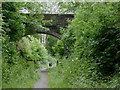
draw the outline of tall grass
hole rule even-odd
[[[58,67],[54,67],[54,68],[48,70],[50,70],[47,75],[48,77],[48,81],[50,88],[68,88],[67,84],[65,83],[67,83],[64,79],[64,75],[59,75],[58,73],[58,69],[57,71]]]
[[[2,71],[3,71],[2,75],[3,75],[2,79],[3,79],[2,87],[5,88],[33,88],[35,83],[40,79],[40,71],[39,69],[48,67],[49,62],[53,63],[57,62],[55,61],[57,60],[49,55],[48,56],[47,50],[42,46],[41,41],[31,36],[29,36],[29,40],[27,37],[25,37],[21,40],[15,44],[14,42],[10,42],[6,44],[3,50],[3,54],[2,58],[3,62],[2,68],[3,67]],[[33,61],[26,61],[29,60],[36,60],[36,64],[35,65]],[[40,63],[42,62],[43,64]]]
[[[49,85],[51,88],[118,88],[118,74],[117,74],[112,77],[104,77],[107,79],[109,78],[109,80],[107,83],[105,79],[103,80],[97,79],[96,75],[90,77],[89,74],[90,76],[89,68],[83,67],[85,66],[81,64],[83,63],[78,64],[77,62],[78,65],[75,64],[73,60],[75,60],[75,58],[68,58],[70,59],[66,59],[60,60],[60,62],[58,66],[53,68],[49,69],[48,75],[48,79]],[[79,65],[84,66],[82,67],[78,67]],[[94,81],[93,79],[94,77]]]
[[[3,69],[4,73],[3,74],[9,74],[5,76],[6,75],[2,75],[4,76],[3,79],[2,88],[33,88],[35,83],[40,77],[40,73],[35,67],[34,63],[32,62],[25,62],[25,59],[24,62],[22,57],[21,59],[18,59],[21,61],[17,63],[19,64],[16,64],[11,67],[8,68],[10,69]],[[25,64],[28,63],[31,65],[29,67],[25,67]],[[4,65],[3,67],[5,67]]]

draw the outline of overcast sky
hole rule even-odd
[[[59,9],[60,5],[59,7],[58,4],[60,2],[44,2],[44,4],[45,4],[49,7],[44,6],[46,7],[40,7],[47,11],[47,12],[44,13],[51,14],[59,14],[66,10],[67,9],[61,9],[63,10]],[[21,10],[23,13],[27,13],[29,12],[25,9]],[[40,3],[42,2],[37,2]],[[70,14],[72,13],[67,13]]]

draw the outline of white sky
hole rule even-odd
[[[44,7],[44,10],[47,10],[52,12],[45,12],[46,14],[59,14],[66,10],[66,9],[61,10],[59,9],[58,2],[55,3],[55,2],[46,2],[46,3],[48,7]],[[28,13],[28,11],[26,9],[21,10],[22,11],[22,13]],[[68,14],[71,14],[71,13],[68,13]],[[40,2],[39,2],[40,3]],[[49,7],[49,8],[48,8]]]

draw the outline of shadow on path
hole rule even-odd
[[[34,88],[49,88],[48,83],[47,77],[47,73],[46,68],[42,68],[44,69],[41,69],[41,73],[40,76],[41,74],[40,79],[36,84],[35,82]]]

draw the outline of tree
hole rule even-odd
[[[3,28],[6,33],[8,36],[9,38],[10,36],[10,40],[13,41],[21,39],[21,38],[25,33],[25,24],[22,22],[25,22],[25,18],[26,20],[25,16],[21,15],[19,10],[20,10],[24,7],[25,3],[11,2],[3,2],[2,4],[3,14],[4,18],[3,16],[3,22],[6,22],[3,24]]]

